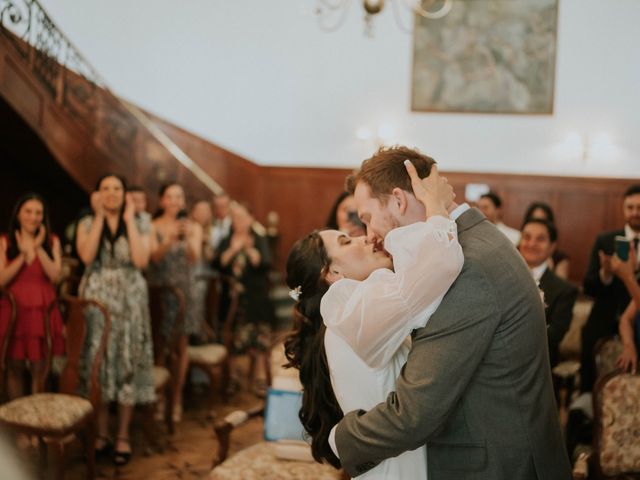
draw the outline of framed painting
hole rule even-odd
[[[525,114],[552,114],[554,101],[558,0],[453,0],[453,7],[443,18],[429,19],[415,15],[412,87],[412,111],[480,113]]]

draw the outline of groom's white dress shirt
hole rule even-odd
[[[334,393],[344,413],[362,408],[367,410],[384,401],[389,393],[395,389],[395,381],[406,360],[410,347],[409,335],[413,329],[424,327],[460,271],[464,260],[458,241],[455,221],[436,215],[426,221],[395,229],[385,237],[385,247],[394,258],[394,270],[378,269],[362,282],[345,279],[334,283],[322,299],[321,312],[326,325],[325,347]],[[360,478],[426,478],[426,446],[385,461]],[[470,207],[465,204],[452,213],[460,214]],[[336,452],[333,429],[329,441]]]

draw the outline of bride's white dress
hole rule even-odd
[[[394,258],[394,271],[383,269],[376,270],[364,282],[344,279],[333,284],[323,298],[321,304],[321,313],[327,328],[324,341],[333,390],[344,413],[359,409],[367,410],[384,401],[389,393],[395,390],[395,382],[406,360],[410,347],[409,335],[413,329],[424,327],[461,270],[463,262],[462,250],[457,240],[456,222],[440,216],[433,216],[426,221],[395,229],[385,237],[385,247]],[[427,450],[424,446],[385,461],[357,478],[362,479],[427,479]]]

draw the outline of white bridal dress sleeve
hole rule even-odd
[[[364,281],[341,280],[333,284],[323,298],[321,304],[321,313],[327,328],[325,335],[325,347],[333,390],[344,413],[359,409],[368,410],[386,399],[387,395],[395,389],[395,382],[406,360],[410,347],[408,336],[413,329],[424,327],[461,270],[463,262],[463,254],[457,239],[456,222],[440,216],[433,216],[426,221],[395,229],[388,234],[385,240],[385,247],[393,257],[395,270],[379,269]],[[358,478],[364,480],[427,479],[427,450],[424,446],[384,461]]]
[[[428,220],[392,230],[385,239],[385,248],[393,256],[394,270],[382,269],[376,270],[364,281],[344,279],[333,284],[323,298],[321,304],[321,313],[327,328],[345,340],[362,360],[374,369],[386,364],[413,329],[424,327],[461,270],[463,262],[462,250],[457,240],[457,229],[454,221],[441,216],[432,216]]]

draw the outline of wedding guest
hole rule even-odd
[[[231,208],[232,233],[220,243],[216,264],[222,273],[235,277],[242,284],[237,315],[234,325],[234,347],[236,352],[247,352],[255,357],[254,378],[248,379],[253,383],[254,393],[262,397],[266,392],[266,383],[267,353],[271,346],[271,334],[274,315],[274,310],[269,295],[269,280],[268,275],[271,264],[271,259],[268,243],[265,237],[257,234],[253,228],[254,218],[247,206],[239,204]]]
[[[212,219],[212,210],[209,202],[203,200],[193,204],[190,213],[190,217],[192,221],[200,225],[202,230],[202,244],[201,249],[202,253],[199,260],[195,263],[192,270],[193,276],[191,292],[191,296],[194,320],[208,329],[209,324],[206,318],[206,299],[211,280],[214,276],[215,272],[211,266],[214,256],[214,249],[211,241],[213,232]]]
[[[365,235],[365,229],[357,214],[354,196],[345,191],[339,195],[333,205],[326,223],[326,228],[342,231],[353,237]]]
[[[595,378],[595,368],[592,350],[599,339],[617,333],[619,317],[627,307],[630,301],[630,296],[623,282],[615,276],[612,270],[612,259],[616,236],[623,236],[628,239],[636,252],[638,251],[637,245],[640,234],[640,185],[632,185],[626,191],[623,196],[622,206],[625,223],[624,228],[600,234],[594,243],[586,275],[584,281],[584,293],[594,298],[594,303],[586,323],[582,331],[581,382],[581,391],[586,392],[591,391]],[[633,270],[638,274],[638,265],[637,260]]]
[[[133,202],[136,214],[139,215],[144,213],[148,214],[147,209],[147,199],[145,190],[139,186],[135,185],[128,187],[128,191],[131,195],[131,198]]]
[[[211,239],[213,248],[217,249],[221,241],[230,234],[231,226],[230,206],[231,202],[229,196],[225,193],[213,197],[213,213],[214,217],[213,230]]]
[[[17,313],[14,330],[8,345],[7,356],[8,362],[7,389],[10,400],[25,394],[24,375],[25,369],[30,368],[32,394],[38,391],[36,380],[42,375],[48,348],[45,333],[45,323],[50,305],[56,298],[55,285],[59,279],[62,266],[60,240],[50,231],[48,208],[41,196],[34,193],[29,193],[18,200],[10,218],[8,234],[0,236],[0,287],[11,293],[16,301]],[[59,310],[54,307],[49,318],[52,355],[64,355],[63,323]],[[11,308],[7,301],[1,301],[0,306],[0,345],[4,342],[7,332]]]
[[[573,285],[555,274],[549,266],[548,261],[555,248],[557,240],[557,232],[554,226],[548,221],[532,218],[525,222],[522,229],[522,234],[519,246],[519,250],[530,270],[534,279],[543,293],[547,331],[550,362],[552,368],[558,364],[559,345],[569,328],[573,314],[573,309],[579,290]]]
[[[174,334],[179,335],[178,346],[178,368],[174,393],[174,410],[172,414],[175,422],[182,419],[182,395],[188,363],[187,347],[189,335],[200,335],[202,325],[194,315],[191,297],[193,273],[192,268],[200,260],[202,248],[202,229],[199,224],[189,219],[185,208],[186,204],[183,187],[176,183],[168,183],[159,190],[160,209],[155,216],[153,223],[152,249],[151,258],[147,274],[149,285],[171,285],[179,288],[184,294],[186,308],[183,329]],[[174,327],[177,316],[178,305],[174,296],[167,296],[164,300],[166,304],[164,310],[166,315],[163,321],[162,334],[167,338],[174,333]]]
[[[634,272],[636,263],[637,254],[633,246],[631,246],[628,261],[622,261],[614,254],[611,260],[611,267],[612,271],[624,284],[631,298],[631,301],[621,316],[619,323],[619,332],[621,340],[623,346],[623,350],[617,361],[617,367],[635,374],[637,370],[638,358],[638,349],[640,346],[640,307],[640,286],[637,278]]]
[[[122,177],[109,173],[99,179],[95,190],[91,196],[92,215],[84,218],[79,223],[77,233],[77,247],[78,253],[86,268],[80,287],[81,297],[100,301],[109,311],[111,322],[106,352],[102,361],[100,376],[102,395],[102,403],[98,413],[98,435],[96,447],[98,455],[107,453],[112,445],[109,433],[109,402],[118,402],[118,421],[112,461],[117,465],[123,465],[129,462],[132,454],[129,431],[134,404],[149,404],[155,401],[155,389],[153,377],[153,356],[147,285],[141,272],[148,264],[150,248],[150,224],[135,215],[133,200],[126,192],[126,182]],[[90,374],[88,367],[98,348],[102,333],[102,318],[98,311],[89,310],[88,330],[83,374],[86,381]]]
[[[548,260],[549,266],[554,272],[558,276],[568,281],[570,269],[570,259],[567,253],[560,250],[556,247]],[[541,202],[533,202],[528,207],[525,213],[523,221],[523,226],[529,219],[538,219],[545,220],[555,225],[555,217],[552,209],[547,203]]]
[[[520,232],[517,230],[504,224],[501,219],[502,215],[502,200],[496,193],[491,192],[483,194],[478,201],[478,207],[487,218],[491,222],[515,245],[517,246],[520,239]]]

